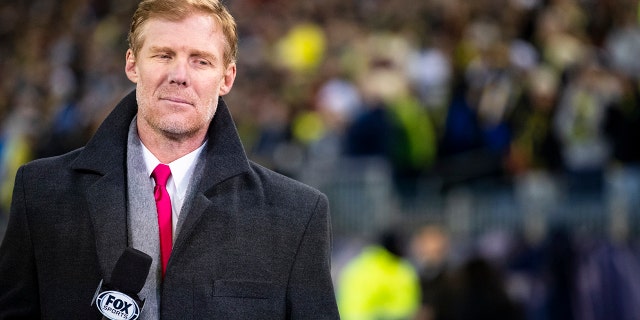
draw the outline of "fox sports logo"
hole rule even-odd
[[[134,320],[138,318],[140,313],[139,307],[135,300],[130,297],[129,296],[117,291],[104,291],[97,298],[97,302],[96,304],[99,310],[107,319],[116,320]]]

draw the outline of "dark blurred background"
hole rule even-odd
[[[487,281],[482,287],[496,289],[482,293],[506,300],[520,312],[503,319],[640,319],[640,250],[640,147],[640,32],[638,3],[634,0],[346,0],[226,0],[239,25],[240,53],[235,87],[225,99],[231,109],[250,158],[270,168],[319,188],[330,197],[334,238],[334,275],[339,288],[342,269],[390,229],[404,239],[402,256],[421,278],[421,308],[404,318],[439,319],[482,319],[483,309],[470,315],[450,310],[493,305],[471,294],[438,302],[433,297],[448,297],[446,287],[461,291],[463,280],[478,277]],[[137,1],[93,0],[3,0],[0,4],[0,239],[6,224],[16,167],[32,159],[60,154],[82,146],[118,100],[134,87],[123,74],[127,30]]]

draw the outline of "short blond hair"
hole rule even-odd
[[[139,3],[138,7],[133,16],[128,38],[129,47],[133,52],[136,57],[144,41],[141,29],[145,22],[152,18],[160,18],[172,21],[178,21],[183,19],[190,14],[197,12],[208,14],[215,18],[221,25],[226,41],[226,46],[223,59],[226,66],[230,63],[235,62],[237,58],[238,44],[237,28],[235,20],[228,10],[221,1],[217,0],[144,0]]]

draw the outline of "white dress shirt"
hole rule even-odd
[[[199,148],[180,158],[168,164],[171,170],[171,175],[168,180],[166,187],[171,200],[172,210],[172,228],[174,240],[176,236],[176,228],[181,209],[192,177],[197,160],[201,152],[204,148],[207,142],[205,141]],[[142,143],[144,158],[148,175],[155,186],[155,181],[151,175],[156,166],[161,163]]]

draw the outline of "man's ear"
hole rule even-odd
[[[138,79],[138,75],[135,56],[132,50],[128,49],[126,53],[125,70],[126,76],[127,74],[128,79],[134,83],[137,83]]]
[[[227,66],[224,76],[223,81],[220,87],[220,93],[218,93],[222,96],[225,95],[230,92],[231,89],[233,85],[236,75],[236,64],[233,62]]]

